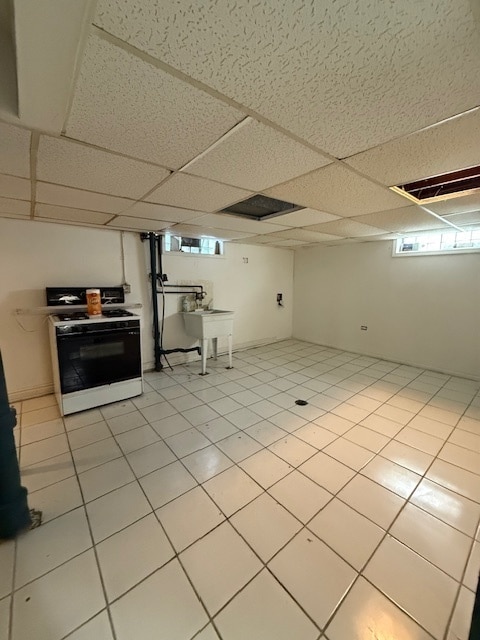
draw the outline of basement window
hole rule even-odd
[[[433,233],[407,236],[394,241],[393,256],[431,255],[476,252],[480,251],[480,229],[461,232],[457,232],[453,231],[449,232]]]
[[[182,236],[180,236],[169,234],[164,235],[164,251],[169,252],[184,253],[194,255],[204,255],[215,256],[223,255],[223,242],[214,238],[200,237],[202,238],[193,238]]]

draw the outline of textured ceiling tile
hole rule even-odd
[[[243,231],[254,234],[271,233],[274,231],[281,231],[286,228],[279,225],[272,225],[264,222],[226,214],[218,214],[214,213],[203,216],[194,221],[193,224],[200,224],[214,228],[238,231]]]
[[[320,242],[331,239],[335,238],[337,236],[324,233],[319,233],[315,231],[304,229],[291,229],[274,233],[273,235],[278,238],[304,241],[305,242]]]
[[[141,197],[158,183],[170,174],[167,170],[138,161],[122,157],[97,149],[92,148],[63,139],[41,136],[38,154],[37,176],[39,180],[61,184],[88,190],[136,199]]]
[[[216,180],[254,191],[260,191],[331,163],[329,159],[315,152],[272,128],[248,117],[202,156],[188,165],[185,169],[188,173]]]
[[[172,168],[178,168],[190,160],[214,142],[245,116],[241,112],[200,90],[111,44],[91,34],[89,39],[66,129],[68,136]]]
[[[308,242],[298,240],[290,239],[286,239],[284,240],[277,240],[274,244],[275,246],[280,247],[286,247],[303,246],[309,244]]]
[[[446,215],[460,213],[464,213],[472,211],[480,210],[480,193],[475,193],[467,195],[452,198],[434,203],[429,203],[428,208],[439,215]]]
[[[132,205],[133,201],[128,199],[67,187],[60,185],[45,183],[38,181],[36,185],[36,201],[43,203],[107,213],[119,213]]]
[[[141,201],[136,203],[123,213],[130,217],[138,217],[146,219],[167,221],[172,222],[183,222],[192,220],[205,215],[205,212],[201,212],[188,209],[173,207],[145,202]]]
[[[151,202],[170,205],[175,207],[212,212],[249,197],[253,193],[234,187],[213,182],[197,177],[184,174],[176,174],[148,196],[147,200]]]
[[[4,173],[22,177],[29,178],[30,174],[30,140],[31,132],[26,130],[6,124],[0,122],[0,173]]]
[[[437,229],[446,226],[436,217],[426,212],[416,205],[403,208],[354,217],[354,221],[390,231],[399,232],[409,232],[419,230]]]
[[[221,2],[186,2],[182,0],[160,3],[156,0],[99,0],[95,24],[249,107],[338,157],[345,157],[429,125],[476,106],[480,89],[478,62],[480,58],[480,39],[470,0],[442,0],[389,2],[294,0],[278,3],[253,0],[225,0]]]
[[[180,223],[172,226],[168,229],[173,235],[182,235],[188,237],[209,237],[224,240],[232,240],[247,237],[254,235],[246,232],[220,229],[210,228],[206,226],[201,226],[185,224]]]
[[[404,198],[385,188],[381,187],[358,175],[346,167],[336,164],[325,167],[266,191],[267,195],[310,207],[341,216],[353,216],[393,208],[401,207],[406,202]]]
[[[247,238],[245,238],[245,243],[252,244],[265,245],[269,245],[274,243],[276,239],[275,237],[271,237],[267,235],[260,235],[258,236],[251,236]]]
[[[301,227],[320,223],[338,219],[339,216],[334,215],[320,211],[312,210],[314,209],[305,208],[300,210],[271,218],[264,221],[267,223],[279,224],[290,227]]]
[[[450,222],[459,226],[476,224],[480,223],[480,211],[471,212],[467,213],[446,216],[445,219]]]
[[[5,214],[10,214],[23,215],[30,216],[30,203],[27,201],[18,200],[7,198],[0,197],[0,213]]]
[[[16,199],[27,200],[31,200],[31,189],[30,180],[13,176],[0,174],[0,197],[12,198]]]
[[[72,222],[103,225],[111,219],[113,215],[104,213],[84,210],[82,209],[70,208],[47,204],[40,204],[35,205],[35,218],[42,218]]]
[[[363,173],[389,186],[396,185],[480,164],[480,108],[440,124],[390,142],[347,159],[346,162]]]
[[[317,231],[323,233],[352,238],[365,236],[382,234],[386,230],[377,228],[364,224],[360,223],[355,220],[349,219],[342,219],[308,227],[309,230]]]
[[[105,226],[143,231],[159,231],[167,228],[171,226],[171,223],[163,221],[130,217],[121,215],[116,217]]]

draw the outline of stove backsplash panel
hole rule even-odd
[[[86,294],[86,290],[94,288],[100,289],[101,293],[101,301],[102,305],[122,304],[126,301],[123,286],[115,287],[84,286],[86,287],[46,287],[46,294],[47,306],[62,306],[83,305],[87,305]]]

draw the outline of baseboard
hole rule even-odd
[[[39,397],[46,395],[53,394],[54,390],[53,383],[49,383],[51,384],[47,384],[32,388],[9,393],[8,396],[10,403],[13,403],[34,398]]]

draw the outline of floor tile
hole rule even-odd
[[[98,570],[93,551],[87,551],[19,590],[15,593],[13,607],[13,625],[12,640],[59,640],[105,607],[105,603]]]
[[[127,460],[137,478],[139,478],[168,464],[175,461],[176,457],[163,441],[159,441],[141,449],[132,452],[126,455]]]
[[[58,408],[55,404],[47,407],[40,408],[30,411],[26,413],[22,413],[21,420],[21,427],[38,424],[55,419],[61,416]]]
[[[109,618],[107,612],[103,611],[72,634],[68,636],[68,640],[113,640],[113,636]]]
[[[281,411],[276,414],[270,417],[269,422],[282,429],[290,433],[298,429],[303,426],[307,423],[306,419],[294,414],[289,411]]]
[[[197,407],[183,411],[183,415],[193,426],[197,427],[215,419],[219,417],[219,414],[207,405],[202,405]],[[230,419],[230,415],[233,415],[234,412],[228,415],[228,419]]]
[[[223,416],[236,410],[240,409],[243,405],[229,397],[223,397],[212,402],[209,402],[209,406],[214,410],[220,415]]]
[[[97,552],[106,590],[108,601],[112,602],[136,584],[162,566],[173,557],[174,552],[163,530],[154,514],[150,514],[97,545]]]
[[[180,559],[208,611],[212,616],[262,568],[262,564],[229,523],[225,522],[186,550],[180,555]]]
[[[390,441],[390,438],[360,425],[357,425],[345,434],[344,438],[372,452],[377,453]]]
[[[265,446],[267,446],[278,440],[286,435],[286,432],[269,421],[262,421],[245,430],[246,433]]]
[[[142,408],[141,412],[145,419],[153,426],[157,422],[163,419],[174,415],[178,413],[176,408],[166,400],[157,404]]]
[[[338,436],[330,431],[313,423],[309,423],[294,432],[294,435],[317,449],[321,450],[336,439]]]
[[[318,630],[267,570],[263,570],[237,597],[233,599],[217,617],[215,621],[223,637],[229,640],[261,639],[290,640],[294,638],[298,640],[316,640],[318,636]]]
[[[366,417],[360,424],[378,433],[387,437],[392,438],[403,428],[401,424],[397,423],[382,416],[377,415],[374,413]]]
[[[181,461],[198,482],[204,482],[224,471],[233,465],[232,461],[214,445],[212,445],[187,456]]]
[[[477,453],[480,453],[480,433],[479,435],[458,429],[455,429],[452,433],[449,438],[449,442],[458,446],[466,448]],[[22,436],[23,439],[23,433]]]
[[[307,522],[322,508],[327,504],[332,497],[330,493],[297,471],[294,471],[271,487],[268,491],[269,494],[303,523]]]
[[[396,538],[433,564],[458,581],[460,581],[464,572],[471,545],[471,539],[467,536],[414,505],[407,504],[391,528],[390,533]]]
[[[409,427],[405,427],[395,436],[395,440],[409,446],[431,455],[436,456],[445,442],[441,439]]]
[[[457,425],[457,428],[479,435],[480,433],[480,407],[472,407],[466,411],[464,416],[460,420]],[[478,416],[475,418],[469,414],[474,413]]]
[[[198,430],[206,436],[211,442],[215,443],[237,432],[238,430],[235,426],[223,417],[219,417],[198,427]]]
[[[471,451],[460,446],[447,442],[438,455],[438,458],[444,460],[461,468],[469,471],[473,473],[480,474],[480,454],[475,451]]]
[[[100,422],[92,425],[89,425],[72,431],[68,433],[68,439],[71,449],[77,449],[110,437],[111,437],[111,432],[106,422]]]
[[[360,577],[346,597],[326,630],[326,637],[330,640],[384,639],[397,640],[432,640],[432,637],[428,634],[381,593],[361,577]]]
[[[133,482],[87,504],[86,508],[94,540],[97,543],[127,526],[151,512],[151,508],[141,490],[137,482]]]
[[[53,436],[57,436],[65,432],[63,421],[60,417],[59,418],[31,426],[22,428],[22,446],[28,445]]]
[[[242,470],[239,467],[235,466],[230,468],[204,483],[204,487],[210,496],[223,512],[228,517],[244,506],[263,492],[263,489]]]
[[[298,467],[298,470],[318,484],[328,490],[330,493],[335,494],[355,475],[355,471],[327,455],[320,452]]]
[[[473,610],[475,599],[475,594],[464,587],[462,587],[459,594],[458,600],[455,607],[451,623],[449,629],[449,635],[447,636],[447,640],[468,640],[469,636]]]
[[[194,391],[194,395],[204,402],[209,403],[220,398],[225,397],[225,394],[221,392],[218,388],[207,386],[209,387],[196,391]]]
[[[111,403],[102,407],[101,408],[101,412],[105,419],[109,419],[118,416],[134,411],[136,408],[131,400],[122,400],[122,401]]]
[[[199,634],[195,635],[194,639],[192,640],[219,640],[219,637],[216,632],[212,624],[210,624],[202,630]]]
[[[357,573],[321,541],[308,531],[302,531],[270,561],[268,566],[275,576],[291,595],[315,622],[319,627],[323,628],[334,610],[356,577]]]
[[[370,451],[342,437],[341,437],[323,449],[323,452],[355,470],[358,471],[373,458],[374,454]]]
[[[83,411],[73,414],[64,417],[64,421],[66,430],[69,431],[99,422],[104,421],[104,417],[99,409],[90,409],[92,410]]]
[[[380,456],[376,456],[361,470],[361,474],[367,477],[400,496],[404,498],[408,498],[421,480],[421,476],[389,460]]]
[[[161,397],[157,391],[146,391],[143,395],[132,399],[133,404],[139,409],[155,404],[161,401]]]
[[[90,548],[92,543],[84,508],[81,507],[43,525],[35,530],[26,532],[19,536],[17,542],[17,554],[15,574],[15,586],[18,588],[37,578]]]
[[[339,500],[335,498],[322,509],[308,524],[308,528],[312,531],[359,572],[371,556],[385,534],[383,530]]]
[[[75,475],[75,468],[73,464],[71,453],[66,453],[30,466],[21,470],[21,477],[22,485],[26,487],[29,492],[33,492]]]
[[[135,411],[125,414],[113,417],[107,420],[107,422],[113,435],[118,435],[144,425],[146,423],[146,419],[140,411]]]
[[[227,419],[235,426],[240,429],[245,429],[261,421],[262,419],[259,415],[249,410],[249,409],[245,407],[235,411],[227,415]]]
[[[396,441],[392,441],[387,444],[381,452],[381,456],[418,474],[423,475],[427,470],[434,458],[430,455],[412,447]]]
[[[436,517],[466,534],[473,537],[477,528],[480,516],[480,505],[455,492],[427,479],[423,479],[420,483],[410,499],[411,502]]]
[[[208,622],[208,618],[177,560],[173,560],[126,594],[111,606],[111,611],[116,634],[117,640],[131,640],[135,638],[146,640],[158,640],[160,628],[162,631],[162,636],[171,640],[182,640],[190,638]]]
[[[172,436],[192,428],[192,424],[185,419],[181,414],[176,413],[173,415],[151,422],[152,427],[160,437],[165,438]]]
[[[336,415],[347,419],[355,423],[358,423],[366,417],[372,412],[367,409],[363,409],[346,402],[339,405],[335,408],[330,411]]]
[[[393,421],[402,425],[406,425],[411,421],[415,414],[410,411],[390,405],[391,404],[386,403],[380,407],[375,411],[375,414],[383,417]]]
[[[467,568],[465,575],[463,579],[463,583],[472,591],[476,592],[480,574],[480,542],[476,541],[473,545],[470,556],[468,561]]]
[[[365,577],[376,584],[378,588],[426,629],[436,638],[443,637],[453,605],[458,585],[454,580],[412,551],[388,535],[378,549],[364,572]]]
[[[437,459],[433,463],[425,476],[431,480],[476,502],[480,503],[480,483],[478,475],[442,460]]]
[[[294,467],[298,466],[314,455],[318,451],[315,448],[292,435],[288,435],[269,446],[268,449]]]
[[[241,461],[262,449],[262,445],[245,433],[241,431],[237,431],[237,432],[216,443],[217,447],[223,451],[227,456],[235,462],[239,462]]]
[[[15,546],[15,541],[3,540],[0,543],[0,565],[3,569],[0,573],[0,600],[10,593],[12,586]]]
[[[22,467],[26,467],[60,455],[69,452],[69,446],[67,438],[65,434],[60,434],[55,436],[21,447],[20,454],[20,463]]]
[[[57,406],[56,398],[54,394],[49,394],[51,395],[47,395],[26,400],[22,401],[22,413],[26,413],[31,411],[53,406]]]
[[[201,487],[196,487],[159,509],[156,513],[176,550],[180,552],[224,521],[225,517],[221,511]]]
[[[187,470],[180,462],[175,462],[142,477],[139,481],[148,498],[154,509],[156,509],[196,486],[197,482]]]
[[[459,414],[444,410],[427,404],[419,412],[417,418],[426,418],[443,424],[452,428],[456,426],[460,418]],[[436,435],[433,432],[432,435]]]
[[[269,561],[276,552],[288,542],[302,528],[302,524],[267,494],[263,494],[238,512],[230,519],[231,523],[265,563]]]
[[[10,608],[11,600],[10,596],[0,600],[0,640],[8,640],[9,629],[10,615]]]
[[[165,440],[166,443],[176,456],[180,458],[190,454],[211,444],[209,440],[201,433],[196,429],[190,429],[179,434],[170,437]]]
[[[108,438],[99,442],[83,447],[72,452],[76,469],[78,474],[122,456],[122,452],[113,438]]]
[[[159,441],[159,436],[152,428],[150,425],[145,425],[117,435],[115,439],[125,455],[127,454]]]
[[[42,511],[42,522],[45,523],[61,515],[82,505],[82,497],[77,478],[72,477],[35,492],[29,494],[29,503],[32,508]]]
[[[181,397],[186,395],[189,393],[187,389],[179,384],[177,385],[173,385],[159,391],[159,395],[163,397],[164,399],[169,400]]]
[[[106,463],[80,474],[79,479],[85,502],[89,502],[115,489],[117,489],[135,480],[135,477],[125,459],[122,457]]]
[[[318,418],[314,421],[317,425],[321,426],[329,430],[338,435],[342,435],[348,431],[355,426],[355,423],[351,421],[331,413],[326,413]]]
[[[338,497],[360,513],[364,515],[385,530],[389,527],[405,503],[404,499],[365,477],[357,475],[339,492]]]
[[[274,484],[293,470],[293,467],[279,457],[267,450],[263,449],[238,464],[238,465],[261,486],[266,489]]]

